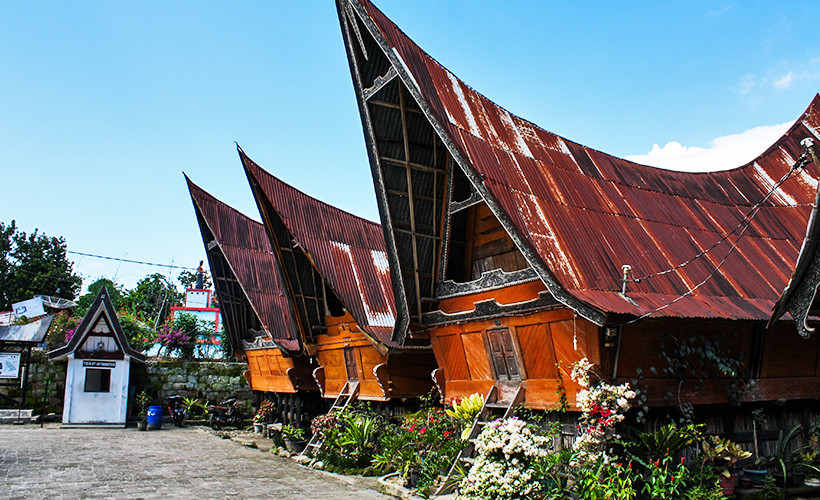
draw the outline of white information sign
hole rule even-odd
[[[0,378],[12,379],[19,378],[20,358],[20,353],[0,353]]]
[[[45,315],[45,312],[42,299],[37,297],[24,301],[12,304],[14,314],[18,317],[25,316],[30,319]]]

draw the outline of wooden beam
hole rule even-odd
[[[403,140],[404,144],[405,164],[409,202],[411,233],[411,238],[413,258],[413,267],[415,283],[416,306],[417,318],[420,322],[422,315],[421,292],[420,288],[418,247],[416,236],[415,216],[413,191],[412,172],[410,162],[410,151],[403,89],[400,88],[399,94]]]
[[[371,99],[367,103],[398,110],[401,110],[401,106],[402,105],[379,100]],[[407,112],[411,112],[421,114],[423,115],[423,112],[418,108],[414,107],[405,108]]]
[[[416,233],[410,230],[402,229],[398,228],[394,228],[394,231],[401,233],[410,235],[412,237],[420,237],[432,239],[438,241],[442,240],[440,236],[434,236],[421,233]]]
[[[403,167],[409,166],[414,169],[436,173],[443,173],[443,170],[437,168],[411,162],[388,157],[384,156],[380,156],[380,160],[385,162],[392,163],[398,166]]]
[[[409,197],[409,194],[398,190],[392,189],[387,189],[388,193],[404,197]],[[415,197],[417,199],[421,199],[435,203],[437,201],[436,198],[424,195],[416,194]],[[435,226],[432,227],[435,228]]]

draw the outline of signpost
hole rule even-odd
[[[17,379],[20,375],[20,361],[21,353],[16,353],[0,352],[0,378],[7,379]]]

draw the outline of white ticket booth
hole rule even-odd
[[[62,425],[100,425],[125,426],[128,406],[130,366],[132,361],[144,363],[145,356],[131,348],[122,330],[106,289],[102,288],[68,345],[49,352],[49,360],[68,360],[67,368]]]

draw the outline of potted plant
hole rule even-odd
[[[778,437],[778,441],[775,455],[768,460],[774,465],[775,469],[774,475],[777,486],[782,487],[796,486],[802,483],[802,472],[797,476],[791,467],[792,463],[792,458],[798,453],[789,451],[791,441],[798,436],[802,426],[798,424],[787,433],[782,430],[779,431]]]
[[[799,455],[797,464],[795,469],[800,469],[805,475],[804,485],[809,486],[816,487],[820,486],[820,466],[816,465],[818,454],[816,446],[811,442]]]
[[[305,430],[302,428],[298,428],[288,425],[282,425],[282,434],[285,444],[287,450],[292,453],[301,453],[306,445],[305,434]]]
[[[271,401],[264,401],[257,410],[253,418],[254,431],[258,434],[264,434],[265,427],[268,421],[269,417],[273,415],[275,410],[275,404]]]
[[[704,457],[711,462],[717,474],[724,495],[730,496],[734,494],[737,478],[736,470],[738,461],[748,458],[753,454],[744,450],[737,444],[726,439],[718,437],[712,437],[703,441],[702,445],[704,452]]]
[[[764,460],[760,457],[759,453],[757,429],[759,424],[762,424],[765,420],[762,409],[757,409],[752,411],[753,429],[753,437],[754,453],[755,459],[753,463],[743,468],[743,472],[751,482],[753,487],[758,488],[762,488],[768,473]]]
[[[136,405],[138,412],[138,419],[137,427],[139,431],[147,431],[147,413],[148,407],[150,403],[150,398],[144,390],[136,395],[135,399]]]

